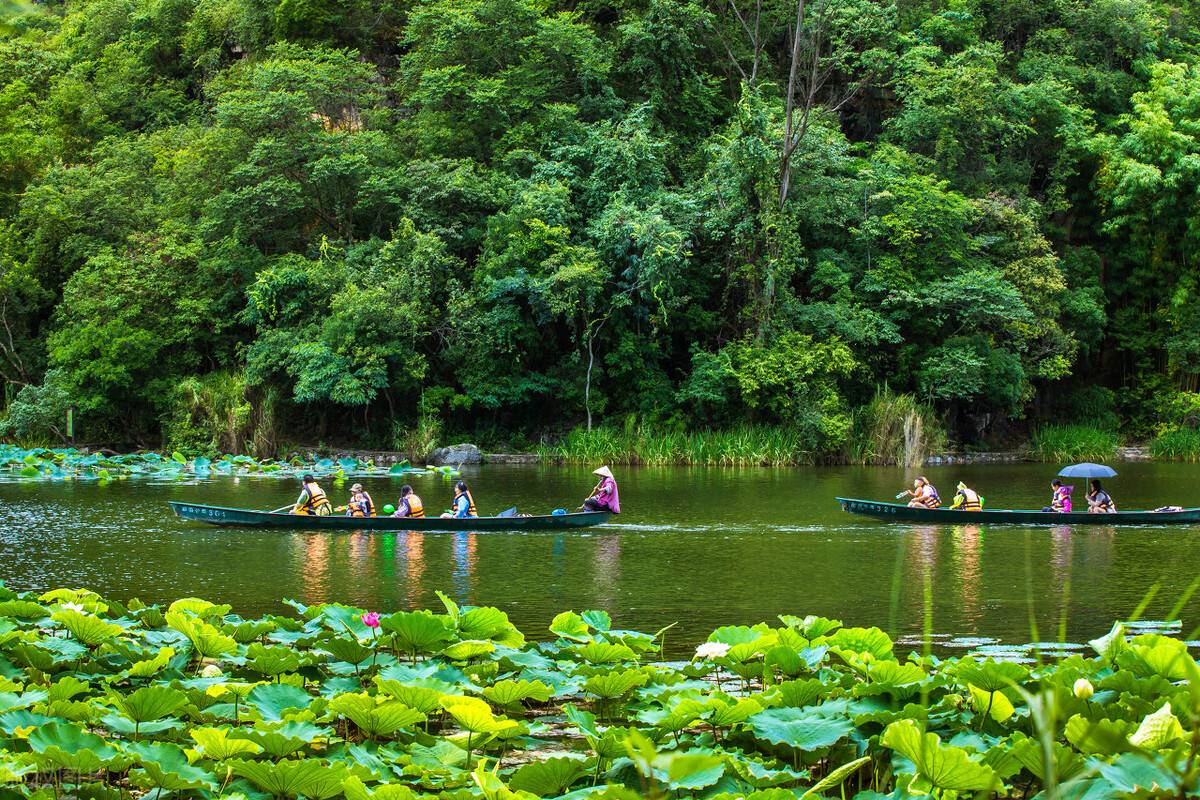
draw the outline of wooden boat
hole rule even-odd
[[[288,513],[241,509],[182,502],[169,501],[173,511],[182,519],[229,527],[285,528],[316,530],[408,531],[480,531],[503,530],[561,530],[594,526],[606,522],[612,515],[609,511],[568,513],[559,515],[453,518],[426,517],[419,519],[379,516],[367,518],[340,515],[318,516],[296,515]]]
[[[1039,510],[985,510],[975,512],[945,508],[934,509],[911,507],[903,504],[837,497],[837,501],[845,512],[887,520],[918,523],[951,524],[979,524],[1062,525],[1098,525],[1107,526],[1185,524],[1200,524],[1200,508],[1190,508],[1171,512],[1129,511],[1106,514],[1044,512]]]

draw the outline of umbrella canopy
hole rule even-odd
[[[1086,478],[1109,478],[1117,476],[1117,472],[1108,466],[1092,463],[1082,463],[1065,467],[1057,474],[1063,477]]]

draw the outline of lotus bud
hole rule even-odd
[[[1074,682],[1073,691],[1076,698],[1086,701],[1093,697],[1095,689],[1092,683],[1087,678],[1080,678]]]
[[[208,664],[202,669],[201,676],[205,678],[212,678],[221,677],[223,673],[220,667],[216,664]]]

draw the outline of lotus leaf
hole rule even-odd
[[[1171,681],[1185,680],[1190,676],[1189,663],[1195,668],[1195,663],[1188,651],[1186,644],[1179,640],[1155,634],[1149,634],[1136,637],[1130,643],[1129,650],[1144,662],[1151,671]]]
[[[1102,718],[1094,720],[1080,715],[1075,715],[1068,720],[1065,729],[1065,738],[1083,754],[1094,754],[1113,755],[1131,749],[1129,738],[1138,727],[1137,723],[1131,721]]]
[[[262,789],[277,798],[293,797],[298,795],[315,800],[325,800],[341,792],[343,783],[349,776],[349,771],[344,764],[330,764],[318,759],[286,759],[273,763],[239,760],[235,759],[228,762],[234,774],[245,777]]]
[[[543,703],[548,702],[552,694],[552,690],[540,681],[510,680],[502,680],[484,689],[483,694],[487,699],[501,707],[512,707],[530,699]]]
[[[245,739],[228,738],[232,729],[210,728],[194,728],[189,731],[190,737],[196,742],[199,752],[206,758],[220,761],[243,754],[252,755],[262,752],[262,747],[255,742]]]
[[[131,677],[152,677],[164,669],[176,653],[175,649],[170,647],[162,647],[154,658],[137,661],[129,668],[128,673]]]
[[[274,631],[276,627],[275,622],[268,620],[256,620],[254,621],[242,621],[235,624],[227,624],[222,628],[222,632],[230,636],[241,645],[261,638]]]
[[[464,661],[490,654],[495,651],[495,645],[492,641],[465,640],[456,643],[442,650],[442,655],[454,661]]]
[[[771,632],[769,627],[761,623],[753,627],[743,626],[726,626],[720,627],[713,631],[707,639],[711,642],[718,642],[732,646],[739,644],[750,644],[755,642],[765,635]]]
[[[273,677],[296,671],[301,666],[301,659],[293,650],[280,646],[266,646],[260,643],[254,643],[249,646],[246,652],[246,667],[253,671],[266,676]]]
[[[974,685],[969,684],[967,688],[971,694],[975,711],[979,714],[988,716],[999,723],[1004,723],[1016,712],[1013,704],[1003,691],[996,690],[990,692]]]
[[[784,745],[803,751],[812,751],[832,746],[850,733],[854,728],[848,720],[831,718],[818,714],[812,709],[782,708],[766,710],[749,718],[748,723],[757,738],[779,745]]]
[[[285,758],[322,739],[327,739],[332,732],[308,722],[290,721],[286,723],[266,726],[257,726],[252,729],[236,729],[230,733],[230,738],[248,740],[260,746],[265,753],[275,758]]]
[[[785,707],[801,707],[814,703],[829,690],[820,679],[812,678],[813,679],[787,681],[777,684],[774,688],[773,693]]]
[[[378,677],[374,680],[380,691],[389,695],[395,699],[416,710],[426,714],[430,713],[441,708],[441,699],[447,694],[440,690]]]
[[[589,610],[582,612],[582,619],[595,630],[601,632],[607,632],[611,631],[612,621],[608,612],[603,610]]]
[[[592,642],[575,649],[578,656],[588,663],[597,664],[611,664],[628,662],[637,660],[637,655],[628,647],[622,644],[614,644],[606,642]]]
[[[1179,720],[1172,712],[1169,702],[1164,702],[1160,709],[1144,718],[1137,729],[1129,738],[1130,743],[1136,746],[1152,750],[1165,748],[1184,738],[1184,732]]]
[[[580,642],[590,641],[592,637],[589,626],[581,616],[572,611],[559,613],[552,621],[549,630],[553,633],[562,638]]]
[[[201,657],[213,659],[236,653],[237,649],[236,640],[224,635],[214,626],[190,617],[180,611],[169,612],[165,616],[166,623],[172,628],[184,634]]]
[[[636,688],[645,685],[650,677],[640,670],[635,670],[615,671],[597,674],[590,677],[586,680],[583,687],[585,692],[605,700],[616,699],[624,696]]]
[[[943,744],[935,733],[925,733],[913,720],[903,720],[892,723],[885,731],[881,739],[882,745],[899,753],[912,762],[916,770],[916,777],[910,787],[911,792],[928,793],[931,789],[964,791],[989,791],[997,789],[1000,783],[998,776],[989,766],[971,760],[965,750]]]
[[[49,617],[51,613],[49,609],[33,601],[17,599],[0,602],[0,617],[8,617],[24,619],[41,619]]]
[[[87,646],[94,647],[123,633],[124,629],[119,625],[105,621],[96,616],[73,609],[63,609],[52,614],[52,619],[59,623],[71,633],[74,637]]]
[[[369,789],[358,776],[350,775],[343,784],[343,789],[346,800],[417,800],[417,796],[409,787],[396,784],[386,784]]]
[[[463,730],[475,733],[493,733],[511,724],[508,720],[496,717],[487,703],[479,699],[465,696],[449,696],[442,699],[443,707],[454,719]]]
[[[168,613],[175,612],[206,619],[225,616],[231,609],[230,605],[218,605],[206,600],[198,598],[184,598],[172,602],[168,607]]]
[[[330,704],[331,711],[350,720],[371,737],[388,736],[425,720],[426,715],[395,700],[379,702],[375,696],[364,694],[343,694],[333,699]]]
[[[556,797],[564,793],[573,785],[588,773],[587,762],[581,759],[569,757],[555,757],[542,761],[528,763],[517,769],[509,779],[509,786],[514,789],[530,792],[541,797]]]
[[[842,765],[831,771],[823,778],[803,793],[801,799],[814,795],[820,795],[824,792],[840,786],[852,775],[864,766],[872,761],[871,756],[866,756]]]
[[[0,715],[0,731],[18,738],[26,737],[31,730],[44,724],[57,721],[52,717],[27,710],[15,710]]]
[[[1108,634],[1102,637],[1089,641],[1089,645],[1106,661],[1111,663],[1122,652],[1127,649],[1125,629],[1121,622],[1116,622]]]
[[[340,636],[333,634],[327,634],[318,642],[321,648],[332,655],[337,660],[357,665],[371,658],[373,650],[361,642],[357,638]]]
[[[30,733],[28,740],[31,749],[39,755],[40,759],[56,768],[68,769],[80,773],[95,772],[117,760],[121,754],[117,749],[107,743],[100,737],[84,731],[77,726],[65,723],[51,722],[36,729]]]
[[[973,685],[986,692],[996,692],[1022,683],[1029,678],[1029,670],[1022,665],[1006,661],[997,661],[990,658],[980,663],[972,658],[965,658],[959,662],[955,670],[955,674],[963,686]]]
[[[212,775],[206,770],[190,765],[182,749],[174,745],[166,743],[134,743],[129,746],[129,752],[137,758],[142,768],[130,771],[130,781],[136,786],[174,791],[208,788],[215,789],[217,784]]]
[[[443,619],[427,611],[398,612],[384,618],[381,623],[383,629],[393,634],[397,646],[402,650],[409,653],[415,658],[417,654],[434,652],[441,643],[449,640],[452,634]]]
[[[12,710],[27,708],[46,701],[48,697],[48,692],[40,690],[33,690],[20,693],[10,692],[0,692],[0,713]]]
[[[506,613],[494,607],[474,607],[461,613],[457,622],[457,627],[461,636],[466,639],[492,639],[503,634],[512,627]]]
[[[739,699],[715,697],[708,701],[707,706],[709,710],[707,717],[709,724],[717,728],[725,728],[745,722],[749,718],[763,710],[763,706],[753,699],[749,698],[739,698]]]
[[[131,719],[139,723],[153,721],[171,715],[187,703],[187,696],[182,692],[166,686],[151,686],[141,688],[127,695],[113,693],[111,697],[116,706]]]
[[[870,628],[841,628],[831,635],[826,637],[823,643],[828,645],[831,650],[860,655],[868,655],[877,660],[892,659],[893,642],[883,631],[875,627]]]
[[[999,746],[995,749],[1003,749],[1006,754],[1044,783],[1047,775],[1042,742],[1017,731],[1009,740],[1006,747]],[[1054,758],[1054,774],[1059,781],[1068,780],[1082,773],[1086,767],[1084,760],[1081,756],[1070,748],[1057,742],[1052,742]]]
[[[101,717],[98,721],[110,730],[123,736],[136,738],[143,735],[151,735],[181,728],[184,723],[175,719],[168,719],[149,722],[138,722],[128,717],[114,712]]]
[[[669,708],[664,709],[643,711],[638,714],[638,719],[667,733],[676,733],[687,728],[697,721],[706,709],[705,704],[697,699],[687,698],[680,701]]]
[[[288,710],[308,708],[313,698],[304,690],[288,684],[261,684],[254,687],[247,696],[247,700],[259,713],[263,719],[270,721],[281,721]]]

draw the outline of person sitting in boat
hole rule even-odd
[[[416,494],[410,485],[406,484],[400,488],[400,496],[397,507],[392,516],[402,518],[413,518],[415,519],[424,518],[425,514],[421,498]]]
[[[950,508],[975,512],[982,511],[983,507],[983,498],[976,492],[968,487],[961,480],[957,485],[957,491]]]
[[[1043,508],[1043,512],[1067,513],[1071,513],[1073,509],[1071,495],[1073,491],[1073,486],[1064,486],[1060,480],[1056,479],[1052,481],[1052,498],[1050,506]]]
[[[476,507],[468,486],[465,482],[460,480],[455,484],[455,494],[451,511],[441,514],[442,518],[469,518],[478,516]]]
[[[618,487],[610,469],[606,466],[602,466],[593,471],[594,475],[600,476],[600,480],[593,489],[591,493],[583,502],[581,510],[592,511],[609,511],[615,514],[620,514],[620,508]]]
[[[356,483],[351,488],[351,497],[347,505],[346,510],[347,516],[358,517],[374,517],[376,514],[374,503],[371,497],[360,484]]]
[[[935,509],[941,506],[940,496],[937,490],[926,477],[922,476],[914,479],[914,488],[901,493],[901,497],[908,495],[913,499],[907,504],[911,507],[921,507]]]
[[[1101,483],[1099,479],[1092,479],[1090,485],[1090,491],[1085,495],[1089,506],[1088,513],[1116,513],[1117,510],[1114,502],[1109,494],[1103,490]]]
[[[310,474],[305,474],[302,478],[302,490],[299,497],[293,507],[291,513],[297,515],[310,515],[323,516],[330,515],[333,510],[332,506],[325,493],[317,484],[314,477]]]

